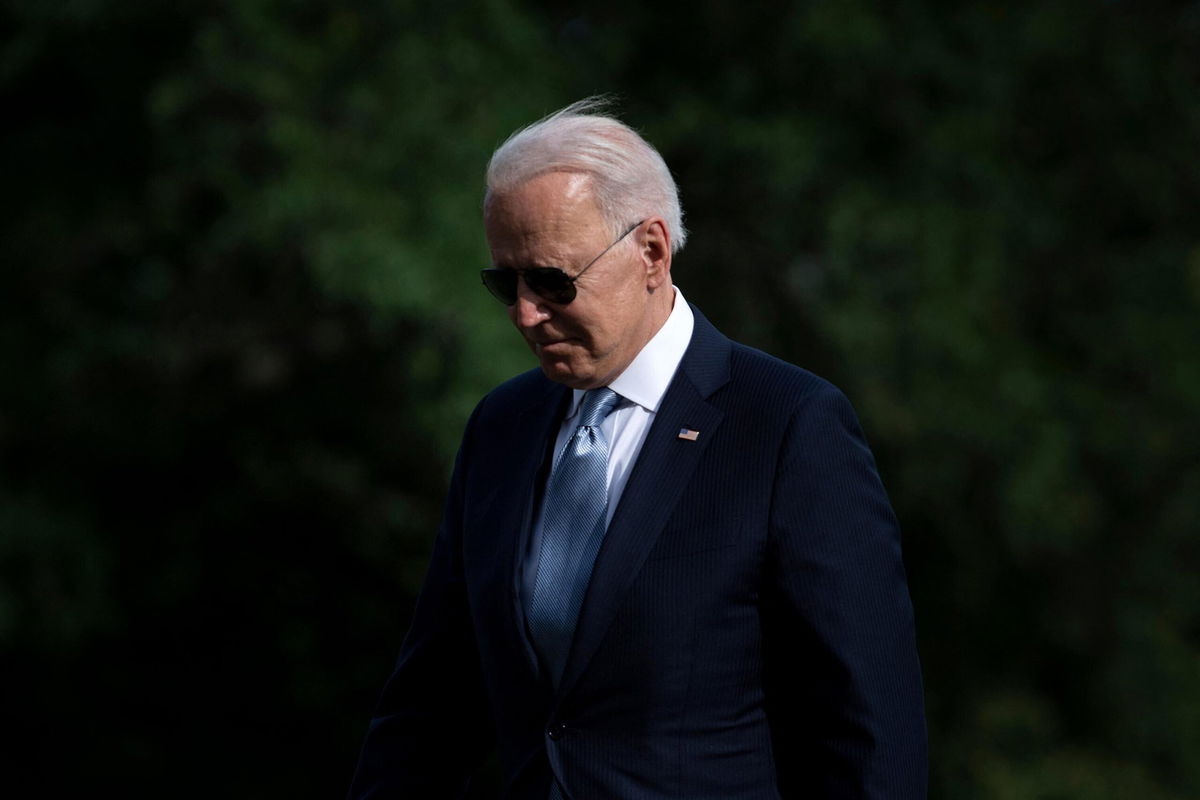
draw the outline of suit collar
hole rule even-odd
[[[720,333],[695,306],[691,306],[694,318],[694,328],[691,342],[680,365],[680,371],[685,373],[700,397],[707,398],[728,381],[730,377],[730,356],[732,348],[730,340]]]

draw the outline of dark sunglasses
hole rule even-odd
[[[513,306],[518,298],[518,278],[523,279],[530,290],[543,299],[558,305],[567,305],[575,299],[577,292],[574,282],[595,263],[645,221],[641,220],[631,226],[574,276],[567,275],[563,270],[556,267],[494,268],[481,269],[482,282],[494,297],[507,306]]]

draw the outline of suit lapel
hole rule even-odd
[[[693,307],[695,322],[692,340],[649,430],[595,562],[560,687],[560,695],[568,692],[582,673],[603,638],[627,592],[675,508],[713,434],[721,422],[722,412],[707,402],[707,397],[728,379],[730,343]],[[678,435],[683,428],[701,432],[696,440],[681,439]]]

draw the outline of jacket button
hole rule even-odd
[[[565,732],[566,726],[560,722],[549,727],[546,732],[548,737],[553,741],[557,741],[561,739]]]

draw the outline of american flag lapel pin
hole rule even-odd
[[[680,439],[691,441],[696,441],[699,435],[699,431],[684,427],[679,430],[678,437]]]

